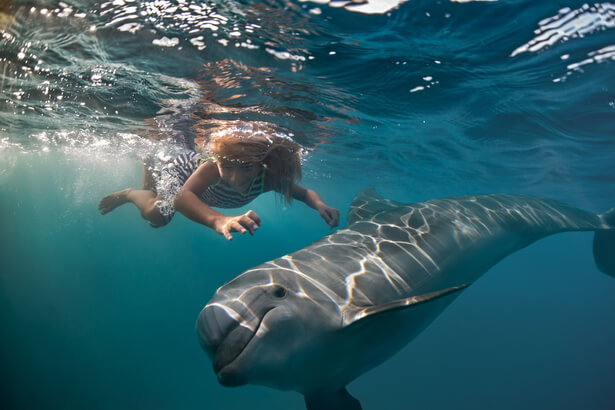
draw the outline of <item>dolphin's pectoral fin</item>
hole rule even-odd
[[[362,410],[360,402],[355,398],[349,394],[347,390],[344,388],[335,392],[311,394],[304,396],[307,410]]]
[[[466,288],[470,284],[464,284],[462,285],[448,288],[441,290],[397,300],[379,305],[370,306],[352,311],[351,313],[346,313],[344,319],[347,326],[367,318],[373,318],[387,313],[409,308],[439,299],[446,296],[460,291]]]

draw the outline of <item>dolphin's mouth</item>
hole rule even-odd
[[[242,383],[238,379],[238,375],[223,371],[237,359],[250,343],[255,335],[258,331],[265,317],[273,308],[268,309],[260,318],[256,326],[253,330],[243,325],[238,321],[230,316],[226,311],[218,307],[214,306],[205,308],[199,317],[197,324],[197,329],[203,349],[208,353],[213,363],[214,372],[218,375],[218,379],[221,384],[225,386],[236,386]]]
[[[258,328],[253,331],[239,324],[233,331],[231,331],[217,349],[213,359],[213,367],[216,374],[220,373],[222,369],[232,363],[244,350],[256,333]]]

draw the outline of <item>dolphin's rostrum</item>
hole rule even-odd
[[[504,257],[548,235],[566,231],[595,231],[594,254],[599,269],[615,277],[615,208],[603,214],[595,215],[552,200],[515,195],[482,195],[439,199],[406,205],[382,198],[371,187],[358,194],[351,206],[347,226],[298,251],[248,270],[221,287],[202,311],[197,322],[197,332],[202,346],[212,360],[220,383],[229,386],[256,384],[303,393],[308,410],[361,410],[361,404],[348,393],[345,386],[358,376],[389,358],[423,330],[461,291]]]

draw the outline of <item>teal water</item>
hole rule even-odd
[[[198,313],[220,285],[252,266],[304,247],[330,231],[317,214],[300,203],[285,208],[269,193],[249,205],[265,222],[254,237],[236,237],[231,243],[179,215],[164,229],[151,229],[128,205],[102,217],[96,207],[101,196],[140,183],[140,159],[149,154],[177,152],[179,140],[189,140],[234,119],[271,121],[307,148],[303,184],[316,190],[345,216],[354,194],[371,184],[384,196],[407,202],[460,194],[502,192],[547,196],[599,213],[615,205],[615,105],[613,65],[612,3],[502,1],[466,3],[411,1],[384,15],[369,16],[316,4],[271,0],[221,2],[118,1],[103,3],[79,1],[16,1],[7,12],[0,42],[0,316],[3,326],[0,348],[2,408],[13,409],[302,409],[301,395],[252,386],[228,389],[219,385],[193,330]],[[539,242],[507,258],[464,292],[428,329],[392,359],[354,381],[348,389],[368,409],[613,409],[615,405],[615,281],[597,271],[591,256],[591,234],[562,234]],[[566,38],[551,31],[552,44],[542,44],[538,38],[556,16],[554,26],[566,28]]]

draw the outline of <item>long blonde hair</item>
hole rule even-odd
[[[234,162],[245,163],[260,163],[266,166],[266,175],[268,184],[279,193],[286,203],[292,203],[292,188],[294,183],[301,180],[301,162],[303,147],[288,136],[272,128],[269,124],[261,122],[253,122],[235,121],[230,124],[211,133],[202,147],[203,150],[208,152],[218,159]]]

